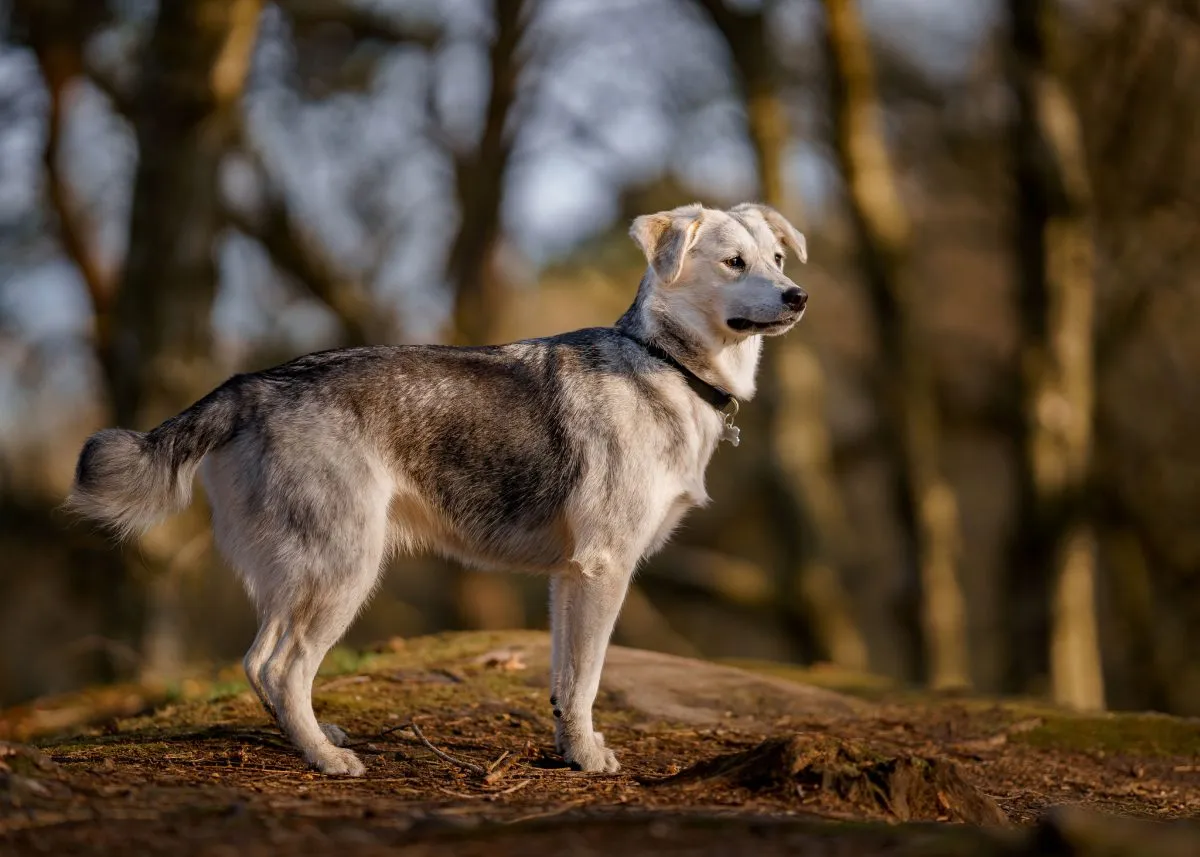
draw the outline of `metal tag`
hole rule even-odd
[[[734,423],[735,418],[741,406],[736,399],[732,399],[726,407],[724,411],[724,429],[721,440],[728,442],[735,447],[739,446],[740,442],[740,430]]]

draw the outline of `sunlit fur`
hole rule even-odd
[[[470,349],[433,346],[366,347],[317,353],[259,373],[235,376],[187,410],[148,433],[109,428],[92,436],[81,451],[70,506],[126,536],[140,532],[190,503],[192,475],[199,466],[210,499],[216,543],[243,581],[260,617],[259,631],[244,661],[251,686],[309,764],[328,774],[362,775],[364,767],[337,727],[316,722],[311,703],[312,682],[322,658],[347,629],[375,587],[385,558],[398,552],[434,551],[476,567],[544,573],[550,577],[552,642],[551,694],[557,720],[556,744],[566,760],[586,771],[616,771],[618,763],[591,722],[607,644],[636,565],[663,544],[688,509],[707,502],[704,473],[723,431],[723,416],[696,394],[679,371],[644,347],[653,342],[701,378],[746,400],[753,396],[762,339],[751,325],[767,325],[769,334],[787,331],[803,313],[802,295],[776,262],[777,253],[804,259],[804,239],[773,210],[751,204],[720,212],[695,205],[636,219],[631,231],[650,263],[630,310],[614,325],[505,345]],[[746,264],[738,271],[726,263],[736,255]]]

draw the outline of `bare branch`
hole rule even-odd
[[[26,38],[34,53],[49,93],[49,107],[43,158],[47,197],[58,223],[58,234],[64,252],[79,271],[93,309],[94,327],[93,348],[106,378],[110,377],[111,318],[116,290],[117,272],[105,266],[92,245],[87,227],[78,214],[79,208],[59,164],[58,152],[62,137],[69,88],[84,75],[83,44],[94,20],[77,21],[68,5],[38,5],[27,1],[19,4],[16,10],[26,31]]]
[[[437,43],[441,36],[440,28],[432,22],[426,21],[405,20],[362,5],[352,0],[279,0],[278,4],[298,26],[316,26],[324,24],[336,24],[346,27],[356,39],[374,39],[390,42],[408,42],[430,47]]]
[[[495,301],[493,273],[490,269],[491,255],[497,238],[504,181],[512,151],[511,135],[508,131],[509,117],[517,98],[517,84],[523,69],[523,58],[520,48],[527,23],[528,0],[496,3],[495,18],[496,30],[490,51],[491,84],[482,134],[474,151],[456,157],[456,193],[461,215],[460,225],[450,251],[447,275],[455,293],[454,334],[461,342],[476,344],[487,340],[490,321],[495,316],[489,306]]]
[[[233,227],[262,244],[276,266],[301,284],[311,296],[326,306],[339,319],[348,345],[360,345],[372,342],[372,319],[376,313],[363,285],[336,272],[333,267],[315,248],[313,238],[295,223],[282,199],[276,195],[259,216],[252,216],[230,205],[224,206],[224,216]]]
[[[490,772],[481,766],[472,762],[455,758],[434,746],[425,736],[415,721],[408,726],[424,746],[444,761],[486,780]]]
[[[131,117],[135,108],[135,96],[118,78],[113,69],[100,66],[93,62],[89,62],[85,57],[83,70],[89,82],[108,98],[115,111],[126,118]]]

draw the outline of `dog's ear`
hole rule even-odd
[[[750,211],[758,213],[766,222],[769,227],[776,236],[796,257],[802,263],[807,261],[806,238],[786,218],[775,209],[767,205],[756,203],[743,203],[731,209],[732,214]]]
[[[629,234],[642,250],[659,280],[665,284],[670,284],[680,275],[686,253],[695,244],[704,209],[698,203],[667,211],[637,217],[632,224]]]

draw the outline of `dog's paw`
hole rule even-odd
[[[329,723],[320,723],[319,725],[326,738],[336,747],[346,747],[350,742],[347,733],[337,725]]]
[[[574,741],[567,737],[563,737],[563,758],[575,769],[586,772],[615,773],[621,768],[613,751],[605,747],[601,733],[593,733],[591,737]]]
[[[323,774],[332,775],[358,777],[365,774],[365,767],[356,754],[351,750],[334,747],[322,750],[319,754],[309,759],[310,765]]]

